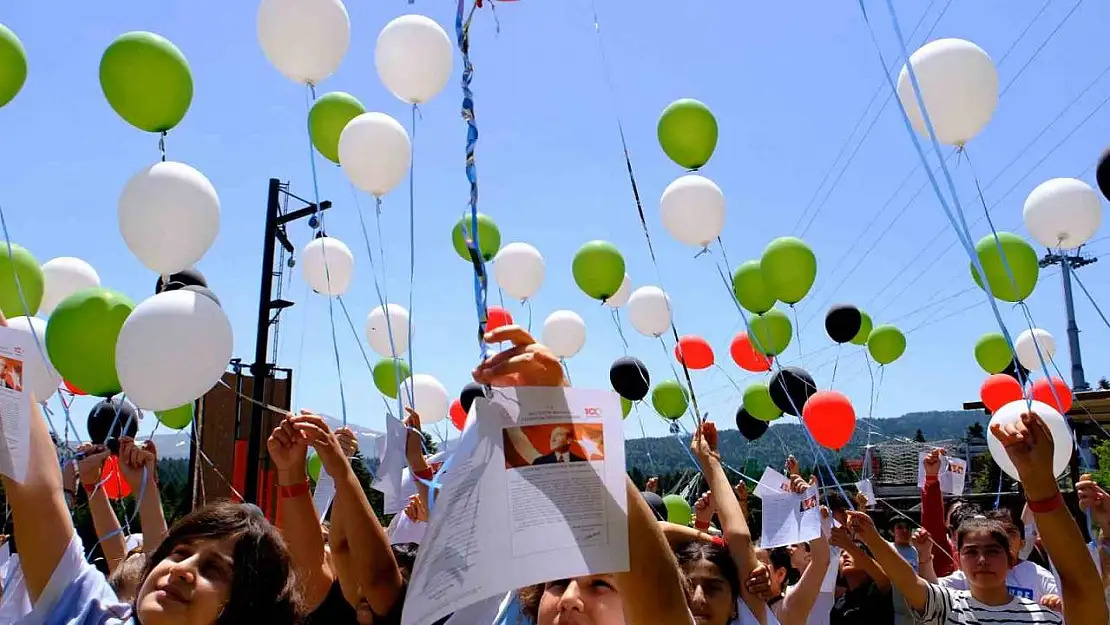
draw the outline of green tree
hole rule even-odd
[[[925,443],[927,440],[922,430],[917,428],[914,438],[915,441],[921,443]]]
[[[1110,390],[1110,381],[1105,376],[1098,379],[1098,388],[1102,390]]]
[[[1092,453],[1095,455],[1100,468],[1091,471],[1091,473],[1097,483],[1104,488],[1110,488],[1110,440],[1104,440],[1091,448]]]
[[[976,422],[968,426],[967,431],[967,438],[985,438],[985,430],[980,422],[976,421]]]

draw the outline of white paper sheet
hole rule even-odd
[[[944,494],[958,496],[963,494],[966,480],[967,461],[957,458],[949,458],[944,469],[939,475],[939,480],[941,489]]]
[[[417,486],[410,469],[407,467],[402,470],[400,488],[397,494],[384,493],[384,509],[386,514],[397,514],[403,511],[407,504],[410,497],[417,494]],[[431,456],[426,459],[427,463],[431,466],[441,463],[445,460],[448,454],[444,450]]]
[[[626,477],[621,412],[617,395],[610,391],[557,388],[496,389],[493,399],[477,398],[461,440],[441,477],[443,485],[411,577],[402,625],[432,625],[436,620],[489,597],[500,596],[513,589],[550,580],[628,570]],[[570,443],[567,462],[556,461],[565,454],[552,446],[568,440],[590,440],[594,445]],[[587,459],[588,449],[601,452]]]
[[[384,439],[384,445],[378,470],[372,487],[387,497],[393,497],[392,501],[397,501],[401,488],[401,474],[406,465],[406,456],[407,430],[402,422],[390,415],[386,415],[386,422],[387,429]],[[394,514],[401,511],[405,504],[401,503],[399,509],[385,509],[386,514]]]
[[[782,492],[778,487],[766,486],[762,478],[757,490],[763,491],[762,504],[762,532],[760,542],[761,548],[770,549],[809,541],[821,535],[822,529],[822,522],[817,488],[812,486],[803,494]],[[771,475],[769,484],[776,484],[777,478]],[[768,468],[768,472],[777,473]],[[769,477],[765,471],[764,478]]]
[[[0,327],[0,374],[0,419],[0,473],[18,482],[22,482],[26,477],[29,459],[31,404],[30,390],[36,385],[34,367],[24,367],[25,358],[39,350],[31,334],[5,327]]]
[[[865,478],[855,484],[857,491],[863,493],[867,500],[869,506],[874,505],[877,500],[874,492],[874,488],[869,478]]]
[[[422,521],[414,521],[406,514],[403,512],[394,516],[388,529],[387,532],[391,540],[391,544],[398,544],[413,543],[420,544],[427,532],[428,524]]]
[[[830,560],[820,590],[821,593],[832,593],[835,591],[840,559],[841,551],[839,547],[830,546]]]
[[[321,468],[313,495],[313,503],[318,517],[321,522],[325,519],[336,494],[336,485],[334,479],[329,475],[325,469]]]
[[[773,494],[791,493],[791,484],[788,477],[771,468],[766,468],[754,490],[753,494],[758,497],[763,498],[765,494],[769,492]]]

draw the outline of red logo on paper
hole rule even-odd
[[[23,349],[20,347],[15,347],[14,349],[14,353],[17,355],[22,355],[23,353]]]
[[[586,407],[584,413],[585,411],[585,416],[591,416],[595,417],[597,416],[601,416],[601,412],[599,408],[593,407]]]

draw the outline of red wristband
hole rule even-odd
[[[707,531],[710,527],[710,522],[705,522],[703,523],[696,520],[695,519],[694,528],[703,531]]]
[[[82,487],[83,487],[87,495],[91,497],[94,493],[96,489],[96,485],[91,485],[82,483]]]
[[[296,484],[287,486],[283,485],[279,485],[279,495],[283,498],[294,498],[309,494],[309,485],[307,480]]]
[[[712,544],[716,545],[723,548],[727,548],[727,543],[723,537],[719,536],[713,536],[711,539]]]
[[[1058,490],[1055,494],[1047,499],[1037,501],[1027,500],[1028,508],[1034,513],[1038,513],[1042,514],[1052,512],[1061,507],[1064,503],[1061,493]]]
[[[412,472],[416,477],[424,481],[431,481],[434,476],[434,472],[430,467],[426,467],[425,470],[417,472]]]

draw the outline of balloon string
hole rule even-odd
[[[628,342],[624,333],[619,314],[619,309],[615,308],[611,310],[611,316],[617,331],[619,337],[622,343],[624,355],[628,356]]]
[[[1110,321],[1101,309],[1096,301],[1091,295],[1074,270],[1071,274],[1071,277],[1081,289],[1088,299],[1098,315],[1107,327],[1110,328]]]
[[[385,259],[383,247],[379,247],[379,252],[382,256],[383,270],[382,280],[379,281],[377,269],[374,260],[374,252],[370,240],[363,210],[357,193],[352,185],[349,186],[356,204],[356,210],[359,220],[361,232],[363,236],[375,289],[379,304],[385,314],[388,336],[390,343],[390,352],[393,359],[394,378],[399,390],[396,395],[397,405],[397,413],[403,416],[402,402],[399,389],[400,385],[399,374],[396,364],[396,349],[394,344],[391,317],[387,303],[387,292],[383,293],[383,282],[387,284],[384,265]],[[380,215],[381,207],[381,198],[376,196],[376,215]],[[387,404],[387,413],[391,412]]]
[[[372,378],[373,367],[370,361],[367,353],[363,345],[362,337],[359,336],[342,296],[337,296],[337,300],[346,320],[361,354]]]
[[[571,377],[568,364],[565,358],[560,358],[561,363],[568,382],[572,387]]]
[[[409,237],[410,251],[408,312],[409,320],[407,327],[407,351],[410,376],[416,372],[414,363],[413,326],[414,313],[413,309],[415,264],[415,168],[418,106],[414,103],[411,108],[411,139],[412,151],[410,161],[409,184],[409,216],[410,220]],[[390,339],[392,343],[392,331],[387,327],[390,333]],[[410,402],[412,402],[411,389],[409,390]],[[388,309],[385,317],[389,318]]]
[[[799,361],[801,362],[803,367],[805,366],[805,355],[803,350],[801,333],[800,329],[796,332],[797,340],[797,344]],[[794,316],[794,328],[800,328],[798,318],[798,312],[795,304],[789,304]]]
[[[158,147],[159,149],[161,162],[166,162],[167,158],[166,151],[166,143],[167,131],[161,131],[159,138]]]
[[[527,312],[527,324],[526,328],[529,333],[531,333],[533,314],[532,305],[530,300],[526,299],[522,301],[522,305],[526,308]]]
[[[832,390],[834,386],[838,366],[842,343],[837,343],[835,359],[833,365],[833,370],[831,376],[829,389]]]
[[[337,380],[340,397],[342,422],[343,426],[347,426],[347,408],[335,322],[332,287],[329,263],[327,257],[327,245],[321,245],[327,291],[324,295],[328,302],[329,322],[334,358],[337,374]],[[312,104],[316,99],[315,86],[309,83],[306,95],[306,132],[313,187],[315,216],[318,220],[317,233],[326,236],[326,231],[324,221],[325,213],[319,210],[320,202],[319,186],[316,162],[316,154],[311,137],[311,128],[309,120]]]
[[[395,361],[399,360],[398,353],[394,340],[391,317],[389,313],[388,276],[381,223],[381,212],[382,202],[380,197],[376,197],[375,222],[378,244],[379,256],[381,260],[383,277],[382,282],[382,293],[386,303],[382,304],[385,315],[390,347],[391,358]],[[408,398],[410,407],[415,405],[412,384],[405,386],[405,392]],[[399,390],[402,384],[401,373],[399,368],[395,366],[393,368],[395,380]],[[398,395],[398,419],[404,419],[405,414],[401,402],[400,389]],[[409,375],[412,376],[414,372],[410,368]],[[411,331],[412,324],[410,319],[409,327]]]

